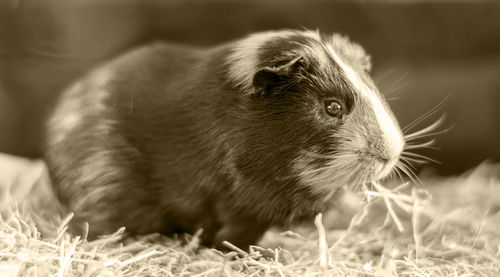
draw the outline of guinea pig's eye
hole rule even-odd
[[[337,117],[341,117],[343,113],[343,109],[341,105],[337,101],[331,100],[327,100],[329,101],[325,101],[326,112],[331,116]]]

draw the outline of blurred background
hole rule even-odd
[[[311,0],[253,1],[207,0],[192,1],[138,0],[29,0],[0,0],[0,152],[30,157],[40,157],[43,123],[55,100],[65,86],[95,66],[134,46],[154,40],[167,40],[208,46],[231,40],[256,31],[285,28],[302,28],[317,29],[325,33],[336,32],[345,34],[365,47],[372,57],[374,78],[382,93],[388,94],[391,106],[403,127],[447,98],[442,109],[438,113],[422,123],[420,127],[430,124],[442,114],[447,116],[442,129],[453,127],[450,131],[438,136],[437,151],[420,151],[442,163],[427,165],[434,172],[443,175],[461,173],[485,160],[500,161],[500,1],[476,1],[384,0],[358,1]]]

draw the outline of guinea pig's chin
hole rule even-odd
[[[374,174],[371,176],[373,176],[373,180],[370,181],[376,181],[384,178],[388,176],[391,172],[395,166],[397,162],[397,160],[395,160],[393,161],[386,162],[376,161],[377,165],[375,167]]]

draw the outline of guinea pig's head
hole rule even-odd
[[[394,115],[369,76],[370,60],[360,46],[339,35],[325,36],[309,31],[284,31],[264,33],[252,36],[241,42],[230,58],[233,62],[229,77],[237,83],[245,94],[241,103],[243,109],[251,112],[245,114],[243,132],[245,132],[242,150],[239,154],[239,168],[250,175],[263,177],[259,181],[293,178],[300,184],[319,194],[327,194],[341,187],[353,187],[389,176],[399,159],[404,147],[404,138]]]

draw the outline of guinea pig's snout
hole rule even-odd
[[[378,160],[382,165],[380,170],[377,175],[377,179],[381,179],[389,174],[397,163],[403,150],[404,141],[401,137],[400,140],[396,142],[393,140],[388,141],[384,141],[379,149],[377,157]]]
[[[395,142],[394,140],[389,140],[382,138],[380,138],[373,142],[368,142],[366,152],[370,154],[374,158],[375,158],[384,163],[390,163],[391,161],[399,159],[399,155],[400,156],[403,149],[402,144],[403,146],[403,141],[399,141]]]
[[[366,149],[363,153],[373,162],[375,166],[374,175],[375,179],[379,179],[383,178],[389,174],[394,167],[398,161],[402,152],[403,148],[403,140],[394,142],[394,138],[391,140],[386,140],[382,138],[374,142],[369,142]]]
[[[395,159],[393,157],[382,152],[378,152],[373,150],[374,149],[367,149],[369,150],[362,151],[358,153],[361,159],[365,158],[365,157],[371,160],[385,165],[391,163],[392,159],[393,161]]]
[[[389,145],[390,146],[386,146],[384,150],[382,151],[378,157],[382,162],[390,164],[398,160],[402,152],[403,148],[399,146]]]

